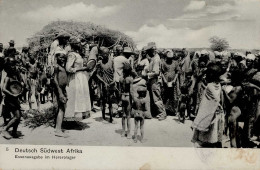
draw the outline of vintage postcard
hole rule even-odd
[[[0,0],[0,169],[260,169],[260,164],[260,4],[260,0],[44,0]]]

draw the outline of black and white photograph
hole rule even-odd
[[[227,148],[260,148],[260,0],[254,0],[11,0],[0,0],[0,144],[22,145],[83,146],[148,147]]]

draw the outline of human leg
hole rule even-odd
[[[130,135],[131,127],[131,108],[130,99],[129,99],[126,112],[127,112],[127,116],[126,114],[127,118],[127,138],[130,139],[131,139],[131,133]]]
[[[20,122],[21,116],[21,111],[20,110],[16,110],[14,115],[16,119],[16,121],[13,125],[12,135],[13,137],[17,137],[17,130]]]
[[[100,105],[102,113],[102,116],[103,120],[106,120],[105,116],[106,102],[105,97],[106,99],[105,93],[106,95],[106,89],[105,91],[102,87],[102,92],[100,98]]]
[[[28,98],[29,108],[32,109],[32,103],[31,99],[32,93],[31,88],[28,92]]]
[[[137,118],[134,119],[135,124],[134,135],[134,141],[136,144],[137,140],[137,136],[138,126],[138,122],[139,122]]]
[[[113,117],[112,119],[113,113],[112,103],[110,99],[108,102],[109,106],[109,116],[110,114],[109,122],[112,123],[113,123]]]
[[[61,105],[60,104],[58,110],[59,110],[57,115],[56,122],[55,132],[55,136],[60,137],[65,137],[65,138],[69,136],[63,132],[62,131],[62,124],[64,116],[65,110],[65,104]]]
[[[36,89],[34,93],[35,93],[35,95],[37,106],[38,111],[40,111],[40,95],[38,91]]]
[[[13,129],[12,134],[15,135],[16,135],[17,129],[20,121],[21,115],[20,110],[17,110],[13,111],[13,113],[14,114],[12,118],[8,123],[2,132],[4,138],[5,137],[7,139],[13,138],[12,137],[8,132],[9,128],[12,127],[13,127]]]
[[[126,133],[125,128],[126,130],[125,125],[125,121],[126,119],[123,115],[122,118],[122,132],[121,137],[125,137]]]
[[[143,117],[140,121],[140,125],[141,139],[142,144],[144,141],[144,123],[145,119]]]
[[[154,104],[155,107],[159,117],[158,116],[158,120],[162,120],[166,119],[166,114],[165,107],[162,101],[161,97],[160,88],[160,84],[158,83],[153,83],[152,86],[152,93]]]

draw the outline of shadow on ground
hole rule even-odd
[[[67,121],[63,122],[62,128],[66,130],[84,130],[88,128],[90,128],[90,126],[88,126],[88,123],[86,123],[75,121]]]

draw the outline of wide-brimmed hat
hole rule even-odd
[[[10,44],[15,44],[14,40],[10,40],[9,43]]]
[[[64,31],[63,31],[59,32],[59,34],[54,38],[70,38],[71,35],[68,33]]]
[[[123,53],[127,53],[134,54],[134,53],[131,49],[130,47],[124,47],[123,52]]]
[[[156,43],[154,42],[149,42],[147,45],[147,50],[154,49],[156,49]]]
[[[69,41],[70,44],[79,44],[80,42],[80,40],[76,37],[71,37]]]

